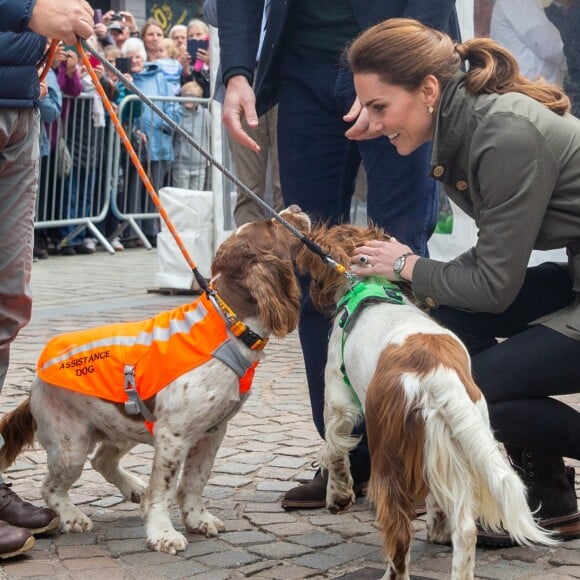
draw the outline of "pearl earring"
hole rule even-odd
[[[433,114],[434,110],[433,106],[428,106],[427,111],[428,109],[429,114]]]

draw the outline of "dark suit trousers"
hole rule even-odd
[[[368,183],[367,210],[369,218],[423,255],[427,253],[427,241],[435,226],[437,207],[437,186],[428,176],[430,146],[426,145],[407,157],[401,157],[385,137],[361,142],[350,141],[343,135],[349,127],[342,118],[354,101],[355,92],[351,73],[337,62],[338,58],[316,54],[293,54],[286,51],[282,66],[278,118],[278,146],[281,184],[285,205],[296,203],[315,218],[333,223],[348,222],[355,179],[362,159],[366,170]],[[314,422],[322,437],[324,433],[323,411],[324,407],[324,369],[326,362],[330,319],[316,311],[311,304],[306,287],[308,281],[304,280],[304,293],[299,330],[304,357]],[[357,482],[368,478],[369,464],[368,451],[364,439],[351,456],[353,474]],[[364,433],[364,424],[359,430]]]

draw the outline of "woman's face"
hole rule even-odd
[[[205,30],[203,30],[199,25],[195,24],[188,27],[187,34],[187,39],[203,40],[207,38],[207,34]]]
[[[139,73],[143,70],[144,66],[144,60],[141,54],[137,51],[129,51],[126,56],[131,58],[131,73]]]
[[[153,53],[159,44],[160,40],[164,38],[164,34],[162,29],[156,25],[152,24],[147,29],[143,37],[143,41],[148,52]]]
[[[174,41],[177,47],[181,52],[182,48],[184,50],[187,43],[187,32],[184,30],[179,30],[172,32],[171,37]]]
[[[434,105],[431,93],[427,92],[421,87],[414,91],[410,91],[400,86],[384,82],[376,73],[361,73],[355,75],[354,79],[357,95],[361,103],[368,111],[370,130],[386,136],[395,147],[400,155],[408,155],[433,138],[435,119],[435,115],[428,112],[428,107]]]

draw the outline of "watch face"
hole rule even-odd
[[[396,273],[400,273],[404,265],[404,259],[400,258],[397,258],[393,264],[393,271]]]

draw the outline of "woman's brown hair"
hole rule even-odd
[[[489,38],[474,38],[458,45],[446,34],[428,27],[415,20],[402,18],[387,20],[370,28],[354,40],[347,51],[348,60],[353,73],[375,73],[385,82],[402,86],[410,90],[418,88],[427,75],[435,76],[443,90],[459,69],[463,61],[467,61],[469,66],[466,75],[466,88],[472,95],[516,92],[529,96],[561,116],[570,110],[570,100],[560,88],[542,80],[531,81],[520,74],[517,62],[511,53]]]

